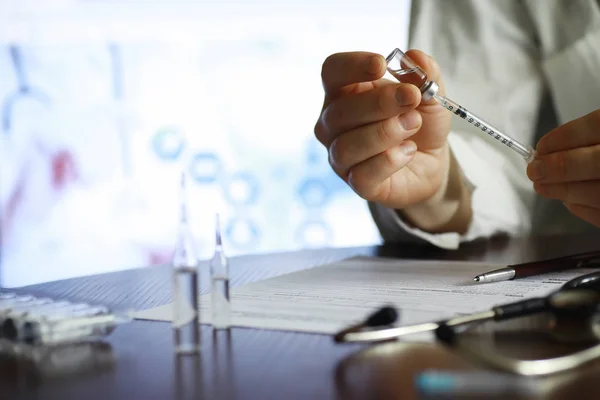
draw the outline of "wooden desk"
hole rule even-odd
[[[46,378],[27,371],[16,371],[10,366],[0,367],[0,398],[47,399],[163,399],[180,398],[229,399],[339,399],[416,398],[412,382],[415,373],[427,368],[472,368],[471,364],[437,345],[431,344],[384,345],[370,348],[364,345],[335,345],[330,337],[322,335],[234,328],[229,335],[213,337],[211,327],[203,326],[204,352],[199,361],[177,362],[173,354],[170,324],[157,322],[135,321],[117,329],[108,339],[108,349],[119,359],[112,365],[81,369],[79,373],[58,378]],[[600,236],[571,236],[521,239],[497,239],[470,244],[457,251],[448,252],[434,248],[403,245],[322,250],[231,258],[232,282],[234,286],[288,272],[328,263],[355,255],[374,255],[405,258],[480,260],[509,263],[551,257],[600,248]],[[102,303],[119,309],[152,307],[170,302],[170,280],[168,267],[153,267],[54,282],[27,287],[23,291],[80,301]],[[600,380],[594,379],[597,373],[559,385],[553,398],[600,398]]]

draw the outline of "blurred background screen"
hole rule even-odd
[[[176,236],[180,170],[189,172],[189,210],[200,256],[207,259],[213,252],[214,212],[220,212],[227,255],[285,251],[319,247],[369,245],[381,242],[366,205],[329,167],[326,150],[314,137],[313,128],[322,105],[321,64],[330,53],[360,49],[387,55],[393,48],[406,45],[409,2],[402,0],[248,0],[180,1],[120,0],[0,0],[0,117],[1,285],[8,287],[169,262]]]

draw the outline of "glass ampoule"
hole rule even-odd
[[[418,87],[422,94],[422,99],[427,101],[433,98],[441,105],[449,111],[455,114],[491,137],[522,156],[525,161],[529,164],[535,157],[535,150],[530,146],[521,143],[501,131],[452,100],[438,93],[439,87],[436,82],[429,80],[425,71],[400,49],[396,48],[386,57],[387,67],[387,71],[401,83],[409,83]]]
[[[186,198],[186,175],[182,172],[180,184],[181,193],[178,235],[172,262],[172,275],[173,327],[175,354],[195,354],[200,352],[200,344],[199,307],[198,298],[199,284],[198,261],[194,238],[188,222]]]
[[[214,254],[210,262],[211,290],[212,324],[215,329],[229,329],[231,324],[231,309],[229,287],[229,264],[224,252],[221,236],[219,214],[216,215],[215,242],[215,249]]]

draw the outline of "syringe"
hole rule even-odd
[[[418,87],[422,94],[422,99],[426,101],[433,98],[446,109],[452,112],[506,146],[519,154],[529,163],[535,158],[535,150],[530,146],[523,144],[503,133],[498,129],[472,113],[457,103],[444,96],[438,94],[439,88],[436,82],[428,80],[427,73],[400,49],[396,48],[386,59],[388,72],[396,78],[399,82],[412,84]]]

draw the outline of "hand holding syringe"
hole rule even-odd
[[[433,98],[445,108],[462,118],[506,146],[519,154],[529,163],[535,158],[535,150],[530,146],[525,145],[510,137],[448,98],[438,94],[439,86],[434,82],[429,80],[425,71],[404,53],[400,50],[396,48],[386,59],[388,72],[394,76],[399,82],[412,84],[418,87],[421,91],[423,100],[429,100]]]

